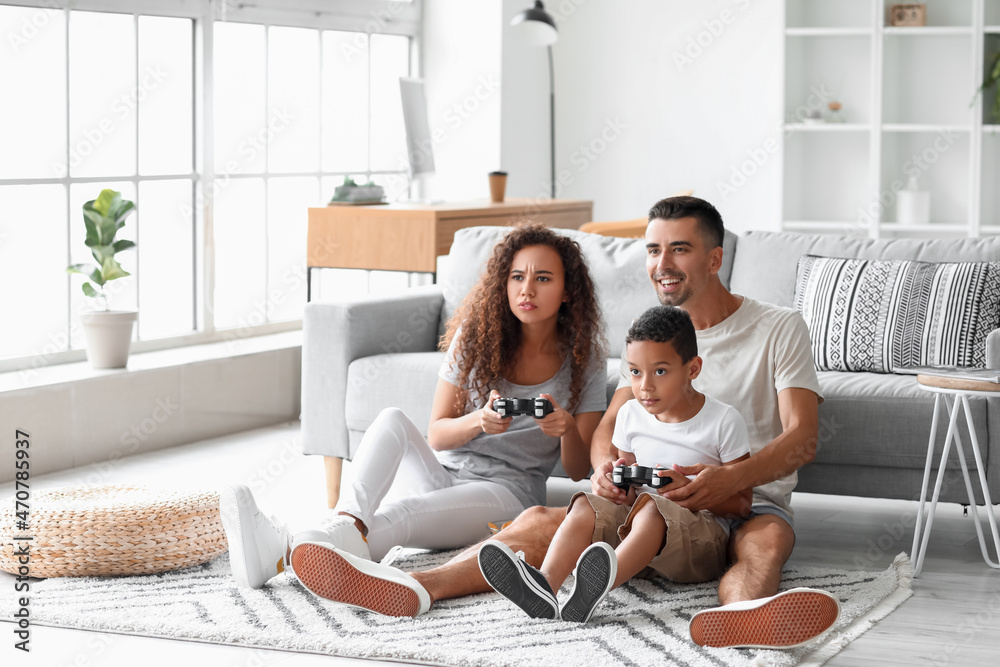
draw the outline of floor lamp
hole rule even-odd
[[[511,21],[511,26],[521,26],[519,30],[526,40],[534,45],[547,47],[549,70],[550,94],[550,154],[551,198],[555,199],[556,195],[555,162],[555,112],[554,75],[552,45],[558,40],[558,32],[553,18],[544,8],[543,4],[540,0],[536,0],[534,6],[517,14]]]

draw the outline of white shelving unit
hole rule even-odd
[[[990,55],[1000,49],[1000,0],[927,0],[927,27],[894,27],[886,24],[891,0],[785,0],[784,119],[780,156],[783,174],[780,194],[781,230],[848,234],[877,238],[903,236],[952,237],[1000,234],[1000,124],[989,116],[994,90],[973,99]],[[919,225],[897,224],[896,193],[905,186],[911,174],[917,174],[921,190],[931,191],[931,222]],[[841,102],[842,123],[806,122],[807,111],[817,108],[826,117],[830,100]]]
[[[885,26],[882,33],[888,36],[896,35],[911,36],[936,36],[959,35],[967,36],[972,34],[972,27],[966,27],[929,26],[919,27],[901,27]]]
[[[854,123],[818,123],[814,124],[804,123],[785,123],[784,128],[790,132],[796,131],[823,132],[869,132],[871,128],[870,124]]]

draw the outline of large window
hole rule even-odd
[[[194,330],[194,247],[191,216],[194,181],[193,116],[193,23],[192,19],[0,6],[0,34],[6,35],[0,79],[6,100],[0,107],[0,262],[13,306],[10,323],[0,334],[0,356],[13,357],[51,353],[83,346],[80,313],[87,305],[79,283],[63,271],[69,263],[93,262],[84,243],[81,205],[109,186],[136,202],[139,212],[131,218],[120,236],[137,241],[138,246],[117,256],[132,276],[109,284],[113,309],[140,309],[139,339],[163,338]]]
[[[120,191],[138,207],[119,235],[138,244],[117,256],[131,276],[110,283],[113,309],[138,309],[135,351],[298,326],[306,295],[305,238],[307,207],[324,204],[345,175],[374,180],[397,192],[405,181],[405,153],[397,78],[411,74],[412,39],[418,24],[408,3],[401,22],[383,20],[393,3],[373,2],[341,4],[356,15],[343,17],[314,9],[312,0],[257,4],[275,8],[240,10],[237,3],[201,0],[175,2],[95,0],[73,3],[74,9],[53,9],[53,2],[0,6],[0,88],[5,91],[0,117],[0,271],[7,289],[8,318],[0,330],[0,370],[83,358],[80,313],[93,306],[80,290],[81,278],[65,273],[67,264],[91,261],[84,239],[81,205],[107,187]]]
[[[219,328],[244,328],[263,322],[301,318],[306,293],[305,246],[306,208],[323,204],[346,174],[382,184],[390,191],[398,185],[389,181],[405,178],[405,150],[398,78],[410,74],[410,42],[406,36],[357,33],[229,22],[215,22],[214,69],[215,268],[214,321]]]

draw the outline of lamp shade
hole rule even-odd
[[[511,26],[520,26],[519,31],[526,40],[533,44],[540,46],[548,46],[556,42],[558,38],[558,32],[553,18],[544,8],[543,4],[540,0],[536,0],[533,7],[527,9],[517,14],[511,21]]]

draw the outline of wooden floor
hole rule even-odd
[[[941,505],[938,512],[923,574],[914,581],[914,596],[826,664],[833,666],[882,665],[1000,665],[1000,570],[992,570],[983,563],[971,518],[963,518],[960,505]],[[212,488],[234,483],[249,483],[262,507],[286,520],[292,530],[307,527],[325,514],[321,459],[299,455],[299,426],[296,422],[31,479],[32,490],[79,483],[145,483],[196,488]],[[30,656],[14,649],[10,625],[0,623],[0,665],[132,667],[139,658],[144,665],[201,665],[255,667],[278,665],[372,665],[372,662],[158,639],[39,627],[32,628]],[[798,494],[794,498],[799,541],[791,558],[794,563],[874,570],[886,569],[898,553],[910,551],[916,502]],[[563,503],[575,487],[569,481],[550,484],[550,504]],[[0,572],[0,595],[13,595],[13,578]],[[12,495],[13,484],[0,485],[0,498]]]

